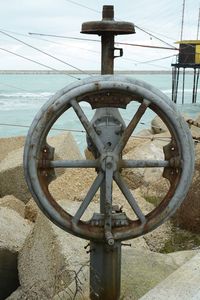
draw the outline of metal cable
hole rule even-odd
[[[57,35],[53,34],[37,33],[33,32],[29,32],[30,35],[48,36],[51,37],[60,38],[76,40],[86,41],[93,42],[101,42],[101,40],[100,39],[82,38],[70,36]],[[157,49],[174,50],[178,50],[178,48],[172,46],[168,47],[156,46],[142,44],[138,44],[122,42],[115,42],[115,44],[118,44],[128,46],[140,47],[151,48]]]
[[[98,13],[102,13],[101,12],[95,9],[94,9],[82,4],[72,0],[64,0],[66,1],[76,5],[80,7],[82,7],[94,12]]]
[[[79,68],[73,65],[58,58],[40,49],[25,42],[20,39],[17,38],[5,32],[0,30],[0,33],[13,39],[33,49],[50,57],[64,64],[73,68],[74,69],[79,71],[80,72],[88,75],[88,74]]]
[[[165,137],[166,136],[161,137],[157,137],[157,134],[149,136],[133,135],[131,135],[131,138],[141,139],[145,139],[153,141],[155,140],[166,141],[170,140],[171,138],[167,136]],[[83,133],[85,134],[86,133],[85,130],[71,129],[60,128],[56,128],[52,127],[51,130],[56,131],[72,132]],[[16,127],[23,128],[29,128],[30,126],[18,124],[4,123],[0,123],[0,126]],[[196,137],[193,137],[193,139],[196,143],[200,143],[200,138]],[[158,128],[160,127],[152,126]]]
[[[134,25],[135,27],[139,29],[139,30],[152,37],[153,37],[163,43],[169,46],[171,50],[172,49],[177,49],[174,46],[168,43],[162,39],[150,33],[146,30],[135,24]],[[87,9],[97,13],[101,14],[101,12],[88,6],[82,4],[76,1],[70,0],[64,0],[66,1],[76,5]]]
[[[11,51],[0,47],[0,51],[1,50],[14,55],[29,61],[44,67],[59,73],[63,72],[62,73],[64,72],[62,71],[60,71],[47,65],[34,60],[21,55],[13,52]],[[82,80],[81,79],[75,76],[68,74],[64,73],[64,75],[71,77],[78,80]]]
[[[32,35],[30,34],[32,33],[25,34],[13,31],[2,29],[0,29],[0,31],[11,33],[15,35],[17,35],[25,37],[32,38],[38,40],[47,42],[53,44],[59,45],[66,46],[66,44],[50,40],[44,38],[40,38],[36,36]],[[99,51],[94,51],[96,50],[89,49],[82,47],[75,46],[70,44],[67,44],[68,47],[72,47],[83,50],[90,52],[97,53],[99,53]]]
[[[53,128],[52,126],[51,130],[57,131],[61,131],[72,132],[85,133],[85,131],[83,130],[70,129],[58,128]],[[0,123],[0,126],[16,127],[23,128],[28,128],[31,126],[25,125],[16,124],[6,123]]]

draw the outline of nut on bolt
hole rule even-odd
[[[113,246],[114,244],[114,240],[113,236],[111,232],[106,232],[105,235],[105,237],[109,246]]]

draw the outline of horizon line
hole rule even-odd
[[[76,70],[61,70],[57,71],[49,70],[26,70],[28,69],[22,70],[17,70],[13,69],[11,70],[0,70],[0,74],[24,74],[53,74],[57,75],[68,74],[82,74],[80,71]],[[133,73],[142,74],[148,74],[146,73],[153,74],[170,74],[173,72],[170,70],[164,70],[160,69],[162,70],[118,70],[114,71],[114,74],[120,74],[118,73],[125,74],[135,74]],[[101,71],[97,70],[84,70],[83,75],[87,75],[84,73],[93,74],[101,74]],[[188,73],[192,72],[190,71],[186,72]]]

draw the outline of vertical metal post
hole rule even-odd
[[[174,96],[175,82],[176,67],[173,67],[172,70],[172,101],[175,102],[174,100]]]
[[[101,37],[102,48],[102,52],[101,69],[101,74],[113,74],[114,64],[114,34],[112,33],[104,33]]]
[[[178,89],[179,84],[179,80],[180,68],[178,68],[177,73],[176,79],[175,94],[175,103],[177,103]]]
[[[112,234],[112,226],[114,226],[112,219],[113,212],[112,209],[112,191],[113,170],[107,170],[105,173],[105,177],[100,188],[100,217],[104,224],[102,230],[104,230],[104,237],[100,242],[90,241],[90,299],[95,300],[118,300],[120,296],[121,256],[121,241],[114,241]],[[103,8],[101,21],[91,21],[83,23],[81,32],[85,34],[96,34],[101,36],[101,48],[102,52],[101,57],[101,75],[114,74],[114,51],[115,51],[114,42],[115,35],[130,34],[135,33],[134,24],[130,22],[116,21],[114,19],[114,7],[111,5],[105,5]],[[94,124],[101,119],[103,126],[108,127],[109,123],[118,128],[120,123],[122,130],[125,128],[125,124],[117,108],[111,107],[96,108],[96,111],[91,122],[93,124]],[[99,136],[104,142],[105,135],[105,131]],[[94,150],[94,155],[98,156],[100,154]],[[122,49],[120,49],[120,55],[116,57],[122,56]],[[103,122],[106,117],[107,119],[107,123]]]
[[[177,103],[178,85],[179,83],[179,76],[180,70],[179,72],[179,67],[177,68],[178,67],[174,67],[172,75],[172,101],[175,103]]]
[[[198,67],[197,76],[196,83],[195,96],[195,104],[197,101],[198,89],[199,77],[200,73],[200,69]]]
[[[193,82],[193,90],[192,99],[192,103],[195,103],[195,94],[196,80],[196,68],[194,68]]]
[[[118,300],[120,297],[121,269],[121,242],[115,242],[114,246],[110,246],[103,242],[99,243],[95,242],[91,242],[90,249],[91,249],[90,258],[90,298],[93,300],[101,299],[102,300]]]
[[[101,74],[113,74],[114,66],[114,32],[108,32],[104,31],[106,32],[102,32],[101,39]],[[114,11],[113,6],[107,5],[105,6],[103,6],[102,19],[104,20],[108,20],[113,21],[114,19]]]
[[[182,86],[182,104],[184,104],[184,100],[185,90],[185,68],[183,68],[183,76],[182,81],[183,79]]]
[[[97,242],[93,241],[90,242],[90,300],[117,300],[120,298],[121,276],[121,242],[116,242],[111,246],[107,244],[106,240],[102,240],[101,242]],[[114,68],[114,32],[107,32],[105,31],[101,33],[101,47],[102,51],[101,60],[101,74],[113,74]],[[105,199],[106,195],[106,183],[104,179],[101,185],[100,190],[100,213],[106,215],[106,203]],[[114,13],[113,6],[104,6],[102,16],[103,20],[107,20],[114,21]],[[107,114],[112,116],[112,111],[117,109],[110,108],[106,108]]]

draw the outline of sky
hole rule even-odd
[[[73,67],[83,70],[100,70],[100,43],[95,42],[29,35],[29,32],[69,36],[73,37],[98,39],[98,36],[88,36],[80,33],[82,22],[101,20],[102,5],[114,5],[115,15],[116,20],[132,22],[143,30],[143,32],[136,27],[136,34],[115,37],[115,41],[156,46],[168,47],[164,42],[174,46],[175,41],[180,40],[180,36],[182,16],[183,0],[175,0],[171,1],[167,0],[122,0],[109,1],[93,0],[42,0],[38,1],[34,0],[0,0],[1,7],[0,14],[0,70],[48,70],[48,68],[26,60],[11,53],[5,52],[4,49],[38,62],[56,70],[73,70]],[[171,62],[175,62],[175,55],[179,52],[172,50],[166,50],[128,46],[116,46],[123,47],[124,53],[123,58],[119,58],[115,59],[115,70],[171,70]],[[185,11],[184,20],[183,39],[196,39],[200,0],[185,0]],[[4,34],[6,33],[55,57],[65,62],[65,63],[56,60],[31,48],[12,38]],[[145,29],[149,34],[144,33]],[[158,38],[164,41],[162,43]]]

